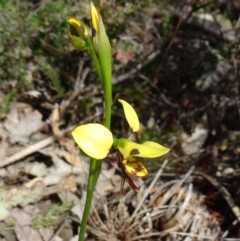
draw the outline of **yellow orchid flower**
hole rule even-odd
[[[129,140],[122,138],[117,141],[117,146],[124,158],[123,163],[125,166],[127,172],[132,175],[142,177],[148,175],[147,171],[143,165],[132,157],[136,156],[148,158],[152,158],[161,156],[165,154],[169,151],[169,149],[162,146],[157,143],[148,141],[149,142],[145,142],[142,144],[138,144]],[[124,112],[128,123],[132,130],[134,132],[138,131],[140,126],[138,117],[135,111],[130,104],[123,100],[119,99],[118,101],[123,105]]]
[[[136,160],[134,157],[138,157],[151,158],[159,157],[167,153],[169,149],[155,142],[148,141],[141,144],[136,143],[130,140],[123,138],[118,139],[114,138],[111,132],[104,126],[100,124],[85,124],[87,125],[82,125],[73,130],[72,134],[75,141],[82,150],[89,156],[96,159],[102,159],[107,158],[109,154],[116,153],[118,154],[116,155],[119,167],[123,174],[125,180],[125,177],[133,189],[137,192],[137,188],[128,175],[140,177],[146,176],[148,173],[146,169],[143,164]],[[124,112],[127,120],[130,126],[133,131],[137,131],[139,128],[139,122],[138,117],[135,111],[132,106],[122,99],[117,100],[123,105]]]
[[[89,33],[88,27],[81,21],[78,19],[72,16],[67,18],[67,22],[69,25],[70,29],[69,38],[73,46],[77,49],[82,51],[88,49],[89,47],[86,40],[90,38]]]
[[[123,157],[123,161],[122,161],[125,167],[127,173],[134,176],[141,177],[146,176],[148,173],[143,164],[132,157],[135,157],[152,158],[159,157],[169,152],[169,149],[164,147],[157,143],[148,141],[149,142],[144,142],[143,144],[139,144],[131,141],[127,139],[122,138],[117,140],[117,146],[119,150]]]

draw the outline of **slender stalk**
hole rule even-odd
[[[98,160],[92,159],[90,163],[90,168],[87,187],[87,194],[86,199],[81,225],[78,241],[84,241],[84,235],[85,235],[88,218],[90,212],[93,195],[96,185],[99,176],[101,171],[102,160]],[[110,129],[111,121],[111,116],[112,96],[112,92],[111,73],[109,74],[103,73],[101,66],[95,52],[93,48],[90,48],[88,51],[95,67],[99,77],[100,77],[101,82],[104,93],[104,97],[105,109],[104,108],[105,116],[105,126],[109,129]],[[88,46],[92,46],[91,40],[88,44]]]
[[[91,47],[88,51],[90,55],[94,65],[100,78],[104,94],[105,114],[105,125],[109,130],[111,126],[111,121],[112,103],[112,77],[111,70],[112,72],[111,65],[110,66],[110,71],[104,71],[102,67],[99,62],[98,58],[95,51],[94,52],[93,46],[91,40],[87,40],[89,41],[88,46],[92,46]],[[110,56],[112,55],[108,53],[104,56]],[[111,64],[111,60],[107,62],[110,62]]]
[[[108,38],[106,34],[105,36],[100,43],[101,43],[101,47],[100,45],[98,51],[99,62],[101,66],[102,74],[102,80],[104,93],[105,111],[105,125],[109,130],[111,126],[111,118],[112,98],[112,67],[111,50],[111,46]]]
[[[86,229],[88,218],[89,215],[94,192],[98,178],[101,170],[102,160],[99,160],[91,159],[89,173],[87,188],[87,194],[84,209],[79,236],[78,240],[80,241],[84,241],[84,237]],[[104,84],[103,80],[101,67],[95,52],[93,48],[91,40],[89,39],[87,44],[91,47],[88,50],[94,66],[101,81],[102,87],[104,90]]]
[[[88,50],[101,82],[104,94],[104,102],[105,106],[104,110],[105,114],[105,125],[110,131],[111,121],[111,117],[112,95],[112,70],[111,63],[112,65],[111,56],[111,48],[109,40],[107,36],[100,16],[92,15],[92,18],[95,17],[94,22],[97,18],[100,22],[98,22],[98,27],[101,27],[101,32],[97,33],[99,41],[97,45],[97,49],[93,47],[92,39],[87,39],[87,46],[91,46]],[[101,170],[102,160],[98,160],[92,159],[90,164],[90,168],[88,180],[87,191],[87,195],[84,209],[79,236],[79,241],[84,241],[84,236],[86,229],[88,218],[90,211],[93,195],[96,185]],[[90,1],[90,5],[95,9],[95,8]],[[95,11],[91,12],[91,14],[95,13],[99,14]],[[100,28],[94,29],[100,31]]]
[[[96,186],[99,175],[101,171],[102,162],[101,160],[91,159],[89,171],[88,181],[87,188],[87,194],[84,209],[82,218],[80,231],[78,239],[78,241],[84,241],[84,237],[86,230],[88,218],[90,212],[93,196],[94,191]],[[91,46],[88,50],[89,53],[95,67],[97,71],[98,76],[99,76],[101,81],[102,87],[103,89],[103,81],[101,67],[95,52],[93,48],[91,40],[89,38],[88,46]]]
[[[109,130],[111,126],[111,116],[112,100],[112,80],[111,75],[106,78],[108,78],[108,81],[105,80],[107,80],[105,77],[104,80],[104,93],[105,109],[105,125]]]
[[[111,70],[109,71],[102,71],[103,69],[100,64],[97,56],[95,51],[94,51],[92,43],[90,39],[89,39],[87,43],[88,47],[89,45],[90,47],[88,51],[95,67],[99,77],[101,81],[102,86],[104,93],[105,114],[105,126],[109,129],[110,129],[111,123],[111,116],[112,96],[112,79]]]
[[[87,195],[84,209],[83,216],[82,218],[80,231],[78,241],[84,241],[84,237],[86,229],[88,218],[90,211],[93,195],[98,178],[101,170],[102,161],[100,160],[98,160],[92,159],[90,165],[90,171],[88,179],[87,191]]]
[[[101,67],[95,51],[93,47],[91,39],[86,39],[87,43],[87,46],[89,46],[88,52],[89,52],[91,58],[95,68],[96,68],[97,73],[100,78],[103,89],[104,89],[104,88],[103,84],[104,86],[103,80]]]

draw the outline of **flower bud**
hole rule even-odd
[[[70,29],[69,38],[73,46],[77,49],[82,51],[88,49],[89,45],[88,47],[87,41],[90,37],[89,36],[89,31],[87,26],[81,21],[74,17],[68,17],[67,21],[70,27]]]

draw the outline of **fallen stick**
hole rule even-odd
[[[47,138],[32,145],[20,151],[6,159],[1,162],[0,163],[0,168],[4,167],[5,166],[9,165],[25,157],[26,156],[31,154],[49,145],[54,142],[57,138],[56,136],[51,136]],[[62,132],[65,134],[67,131]],[[67,129],[68,131],[70,130],[68,129]],[[58,138],[60,138],[59,136]]]
[[[200,171],[195,170],[194,173],[194,174],[199,175],[203,177],[210,182],[213,186],[219,190],[225,200],[228,204],[238,221],[239,223],[240,221],[240,209],[233,199],[232,199],[231,195],[225,187],[220,184],[217,180],[205,173]]]
[[[24,149],[9,157],[1,162],[0,163],[0,168],[11,164],[25,157],[26,156],[38,151],[54,142],[55,141],[62,138],[63,137],[69,132],[73,130],[76,126],[77,125],[75,125],[68,127],[68,128],[61,132],[61,134],[57,136],[51,136],[32,145]],[[99,112],[98,111],[95,115],[91,116],[83,121],[82,121],[78,124],[82,124],[87,122],[102,114]]]

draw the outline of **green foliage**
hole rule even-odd
[[[60,216],[65,213],[69,212],[74,205],[75,205],[74,202],[69,202],[59,205],[55,205],[46,213],[40,213],[36,214],[32,221],[32,226],[34,229],[38,229],[44,227],[46,228],[53,225],[58,223],[61,219]]]
[[[6,225],[8,229],[13,229],[17,227],[19,225],[17,220],[15,219],[10,219],[12,220],[8,221]]]
[[[160,136],[161,138],[160,134],[159,129],[157,126],[152,126],[154,127],[148,128],[142,133],[141,138],[141,142],[144,142],[149,140],[157,142],[159,142]]]
[[[218,62],[224,61],[225,59],[225,57],[223,55],[223,51],[219,52],[221,51],[218,49],[213,48],[209,45],[207,45],[207,49],[212,56],[213,57],[215,57],[216,58]]]
[[[2,98],[1,102],[2,102],[0,106],[0,118],[6,113],[11,103],[15,100],[16,96],[16,89],[12,89],[10,92],[10,93],[3,95],[2,94]]]
[[[103,0],[99,0],[94,4],[100,9],[101,15],[104,21],[104,25],[105,25],[107,29],[107,33],[110,39],[113,39],[119,36],[119,34],[123,33],[123,32],[127,31],[127,25],[129,21],[135,13],[139,11],[140,13],[144,7],[149,6],[152,2],[152,0],[145,1],[141,0],[141,1],[136,0],[130,1],[122,0],[118,1],[114,0],[113,1]]]
[[[0,4],[1,19],[0,32],[0,86],[11,81],[16,81],[26,89],[34,85],[34,79],[32,80],[27,78],[29,72],[33,73],[34,77],[50,83],[56,90],[58,96],[62,95],[66,89],[65,84],[61,83],[59,76],[60,70],[74,71],[74,67],[77,68],[75,60],[71,63],[64,53],[67,53],[72,47],[69,42],[68,35],[68,27],[66,20],[68,16],[88,16],[89,12],[88,1],[63,0],[49,1],[42,1],[36,4],[31,1],[2,0]],[[96,6],[100,11],[111,39],[115,38],[127,30],[128,19],[138,11],[152,2],[152,0],[146,2],[142,0],[138,1],[135,0],[131,2],[123,0],[119,1],[104,1],[95,1]],[[46,45],[56,49],[50,52]],[[76,75],[75,71],[72,76]]]
[[[92,99],[84,98],[83,99],[82,97],[81,102],[84,107],[84,108],[86,111],[90,110],[90,107],[91,109],[94,105],[94,103]]]
[[[48,65],[44,67],[45,73],[48,76],[52,83],[56,91],[57,91],[58,97],[61,97],[64,93],[64,89],[61,83],[58,72],[52,67],[49,65]]]
[[[170,17],[170,15],[171,17],[170,12],[165,11],[165,16],[164,16],[162,25],[163,27],[163,39],[166,41],[168,39],[169,35],[169,31]]]
[[[0,32],[0,64],[1,68],[0,73],[0,85],[9,81],[17,81],[25,86],[29,86],[29,84],[26,77],[28,72],[34,70],[34,74],[38,76],[46,70],[43,66],[38,64],[39,53],[46,65],[46,66],[58,61],[57,69],[54,70],[58,73],[61,65],[64,60],[59,60],[59,56],[46,51],[45,42],[57,50],[58,51],[66,51],[69,47],[68,34],[68,27],[66,23],[67,16],[72,15],[76,12],[80,13],[87,11],[80,3],[74,8],[70,7],[76,4],[74,0],[62,1],[64,0],[48,1],[42,1],[39,5],[35,5],[30,1],[3,0],[0,4],[1,19]],[[50,78],[59,95],[65,92],[57,80],[56,75],[52,76],[52,70],[50,74]]]

